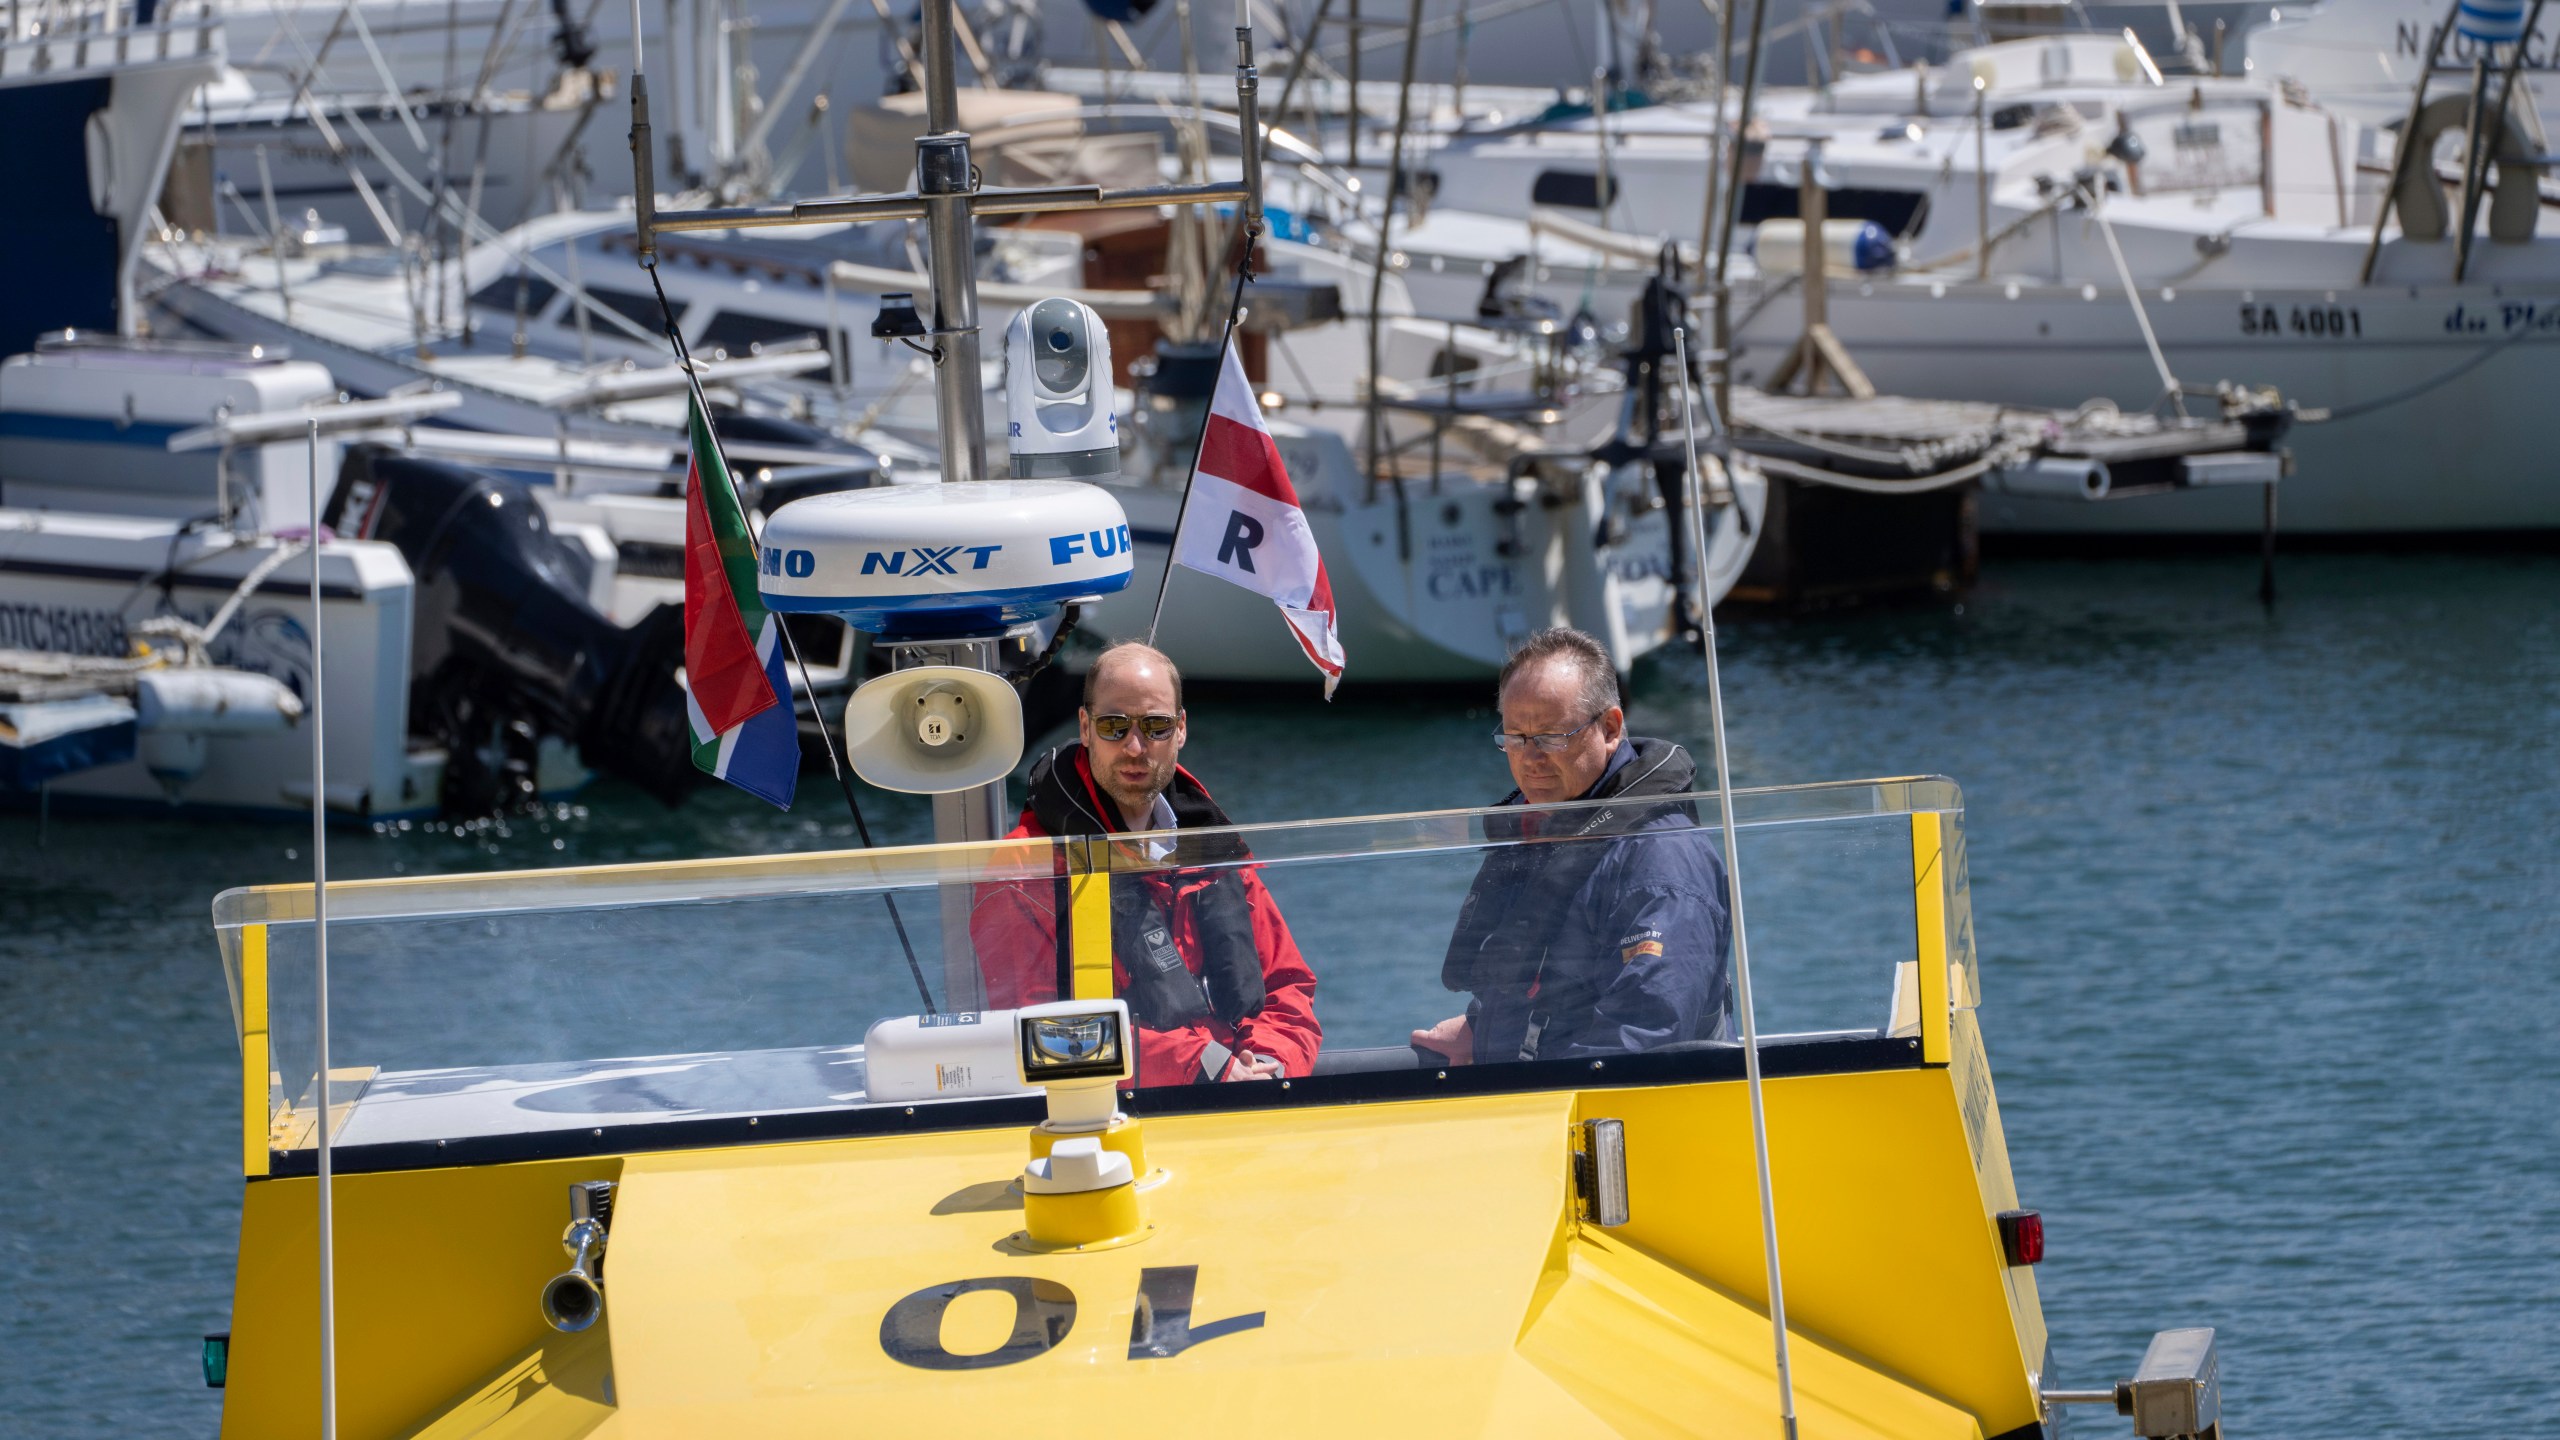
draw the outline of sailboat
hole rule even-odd
[[[1913,777],[1734,791],[1716,745],[1716,789],[1661,798],[1720,821],[1626,833],[1593,800],[1519,809],[1445,811],[1087,838],[993,839],[1022,740],[1009,674],[1073,604],[1129,586],[1129,550],[1081,543],[1122,523],[1110,490],[1063,479],[989,480],[973,424],[948,436],[950,483],[811,496],[766,517],[758,589],[775,606],[847,614],[899,657],[864,689],[844,757],[867,778],[935,796],[937,844],[904,848],[225,891],[213,910],[241,1044],[242,1257],[229,1326],[205,1344],[228,1435],[835,1433],[866,1427],[962,1434],[1101,1433],[1238,1415],[1278,1433],[1665,1434],[1759,1429],[1824,1436],[2046,1437],[2065,1404],[2115,1408],[2146,1438],[2220,1434],[2218,1356],[2210,1329],[2163,1330],[2116,1384],[2071,1388],[2052,1372],[2036,1275],[2044,1228],[2018,1194],[1978,1013],[1997,991],[1976,949],[1962,792],[1949,780]],[[1715,844],[1727,863],[1737,1035],[1462,1066],[1417,1054],[1408,1027],[1449,1007],[1441,966],[1457,904],[1478,869],[1588,845]],[[1244,869],[1324,945],[1324,1045],[1303,1071],[1251,1084],[1139,1084],[1141,1021],[1114,980],[1116,889],[1150,877],[1205,883]],[[1023,198],[968,182],[966,135],[935,127],[915,193],[877,198],[929,214],[941,395],[961,413],[976,395],[971,210]],[[1037,907],[1050,935],[1027,952],[972,922],[987,903]],[[870,562],[882,545],[928,537],[955,573]],[[1691,463],[1692,533],[1732,521]],[[1741,907],[1745,868],[1765,990],[1756,1005]],[[1039,981],[990,1010],[989,968]],[[1251,179],[1164,201],[1256,199]],[[687,219],[642,213],[639,246]]]
[[[2347,0],[2297,11],[2242,40],[2248,57],[2215,73],[2176,74],[2127,31],[2008,39],[1914,66],[1761,95],[1736,208],[1757,264],[1738,265],[1731,319],[1736,379],[1748,383],[1779,371],[1808,319],[1799,199],[1810,176],[1825,192],[1832,262],[1821,311],[1834,336],[1879,390],[2070,412],[2093,402],[2123,414],[2215,414],[2252,396],[2280,398],[2296,415],[2283,529],[2338,536],[2530,533],[2560,526],[2560,491],[2542,481],[2530,396],[2538,392],[2555,247],[2531,49],[2443,13],[2413,20]],[[1549,290],[1626,288],[1641,273],[1612,235],[1696,236],[1711,186],[1701,158],[1736,122],[1692,102],[1453,135],[1431,156],[1451,231],[1470,210],[1525,228]],[[2204,485],[2160,503],[2092,505],[1986,491],[1980,517],[1986,533],[2251,535],[2269,522],[2257,485]],[[1458,276],[1475,252],[1446,241],[1407,273]],[[2373,87],[2386,74],[2400,87],[2381,105]]]

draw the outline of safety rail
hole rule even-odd
[[[221,20],[208,0],[8,0],[0,20],[0,83],[41,76],[56,77],[93,69],[109,69],[141,62],[189,59],[221,52]]]
[[[825,894],[987,879],[996,868],[1025,874],[1025,842],[1000,840],[526,870],[333,881],[328,886],[331,921],[425,918]],[[1233,835],[1248,841],[1259,864],[1485,848],[1484,820],[1532,815],[1565,819],[1602,808],[1607,801],[1577,801],[1534,807],[1478,807],[1239,825],[1222,830],[1129,834],[1122,840]],[[1751,829],[1927,812],[1960,814],[1964,804],[1958,783],[1942,777],[1914,776],[1737,789],[1734,796],[1738,824]],[[249,924],[309,922],[312,887],[301,883],[237,887],[216,895],[211,918],[219,932]],[[1715,792],[1703,791],[1676,798],[1712,804]]]

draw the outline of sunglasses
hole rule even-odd
[[[1608,712],[1604,710],[1571,731],[1559,733],[1524,734],[1499,731],[1492,737],[1498,748],[1509,753],[1529,747],[1542,754],[1559,754],[1566,750],[1573,740],[1586,731]]]
[[[1135,717],[1124,714],[1093,715],[1091,724],[1097,738],[1106,743],[1118,744],[1126,740],[1134,727],[1141,733],[1147,743],[1159,743],[1170,737],[1180,723],[1180,716],[1168,714],[1151,714]]]

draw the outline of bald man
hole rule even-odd
[[[1114,873],[1111,895],[1115,984],[1139,1028],[1139,1085],[1275,1079],[1308,1073],[1322,1042],[1312,1003],[1315,981],[1241,840],[1223,836],[1127,842],[1123,850],[1149,868]],[[1178,669],[1159,651],[1134,641],[1106,648],[1087,674],[1077,744],[1052,750],[1033,766],[1024,810],[1008,839],[1197,830],[1233,824],[1197,779],[1178,762],[1188,732]],[[1054,887],[1009,883],[981,887],[970,926],[992,1007],[1007,1008],[1059,999]]]

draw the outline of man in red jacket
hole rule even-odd
[[[1167,868],[1115,873],[1111,886],[1114,981],[1139,1030],[1139,1085],[1282,1078],[1308,1073],[1322,1042],[1311,999],[1316,983],[1243,843],[1230,835],[1181,842],[1181,866],[1166,841],[1123,842],[1126,854]],[[1087,675],[1077,744],[1051,751],[1034,765],[1021,819],[1008,838],[1204,829],[1232,823],[1178,759],[1188,735],[1177,669],[1161,651],[1124,641],[1106,649]],[[1012,882],[981,886],[970,927],[992,1008],[1009,1008],[1058,999],[1058,940],[1053,887]]]

